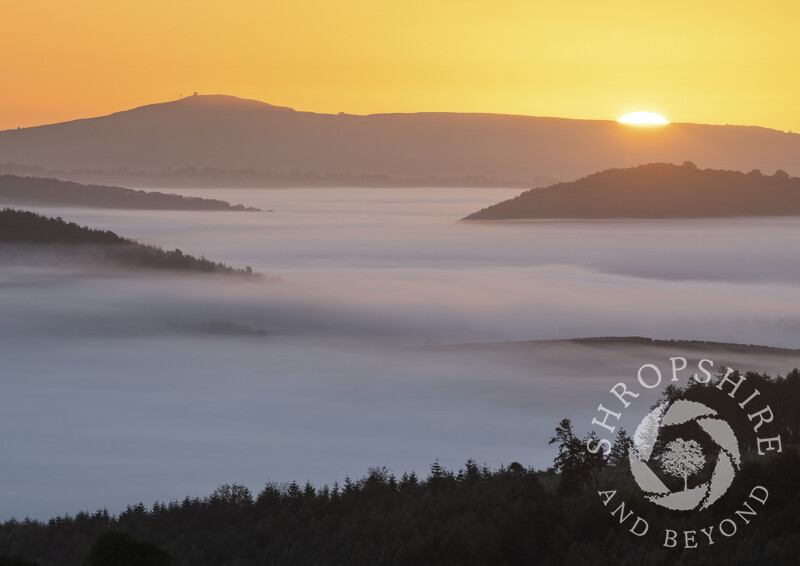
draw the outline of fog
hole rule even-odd
[[[551,463],[555,450],[546,443],[559,419],[570,416],[583,432],[611,384],[633,378],[641,363],[667,364],[670,355],[700,359],[700,351],[626,343],[526,342],[596,336],[635,336],[728,342],[794,348],[800,343],[799,220],[623,221],[475,224],[456,221],[467,214],[517,192],[497,189],[277,189],[178,191],[245,204],[274,212],[159,212],[40,207],[36,211],[236,266],[251,266],[268,277],[254,282],[228,276],[170,275],[148,271],[129,272],[57,261],[37,262],[19,248],[0,248],[0,355],[3,361],[0,418],[5,448],[0,467],[0,518],[51,515],[105,507],[117,513],[127,504],[208,494],[220,483],[242,482],[257,492],[267,480],[330,483],[363,475],[369,466],[387,465],[398,475],[411,470],[424,474],[434,458],[454,469],[470,457],[493,466],[516,461],[543,469]],[[711,346],[701,355],[725,365],[782,374],[798,365],[798,353],[760,350],[745,352]]]

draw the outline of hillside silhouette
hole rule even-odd
[[[88,185],[48,178],[10,175],[0,175],[0,202],[5,204],[24,205],[69,206],[159,210],[212,210],[257,211],[258,209],[236,205],[220,200],[144,191],[112,186]]]
[[[541,178],[569,180],[611,167],[627,167],[645,163],[694,161],[701,167],[747,171],[756,168],[768,171],[782,169],[793,175],[800,175],[800,135],[757,127],[674,124],[652,128],[631,127],[609,120],[580,120],[492,114],[432,112],[422,113],[358,115],[303,112],[230,96],[208,95],[149,105],[101,117],[0,132],[0,163],[70,172],[71,178],[78,178],[82,171],[94,181],[113,182],[116,177],[124,180],[132,172],[160,172],[167,181],[173,171],[249,171],[276,184],[303,184],[303,176],[310,176],[315,184],[340,184],[342,179],[366,177],[366,183],[391,184],[399,179],[414,180],[415,185],[468,184],[469,179],[484,179],[486,184],[517,186],[541,185]]]
[[[609,454],[593,455],[585,449],[589,434],[582,439],[567,417],[557,425],[551,442],[559,449],[551,468],[538,471],[515,462],[493,469],[470,458],[457,472],[433,461],[425,478],[408,471],[398,477],[384,466],[372,467],[362,478],[321,486],[294,481],[281,484],[267,481],[256,495],[242,484],[223,484],[207,497],[187,497],[166,502],[130,505],[117,516],[105,509],[55,517],[47,521],[9,519],[0,525],[0,552],[19,555],[15,564],[49,566],[79,563],[88,556],[88,564],[121,565],[120,556],[137,556],[127,564],[219,565],[224,564],[304,565],[457,565],[633,565],[797,564],[800,559],[800,532],[796,526],[800,499],[796,485],[796,472],[800,463],[800,413],[797,402],[800,395],[800,371],[794,369],[779,377],[753,372],[740,373],[762,393],[762,399],[782,415],[769,432],[782,435],[782,450],[766,459],[759,457],[750,420],[733,403],[720,413],[741,441],[742,465],[728,493],[700,517],[671,516],[666,524],[661,510],[653,510],[631,477],[627,454],[630,437],[621,429]],[[664,535],[631,536],[625,523],[601,504],[597,490],[613,486],[619,497],[651,523],[653,533],[672,525],[695,529],[700,525],[717,525],[740,509],[754,485],[769,486],[769,511],[739,526],[736,536],[693,552],[659,546]],[[715,383],[666,388],[660,401],[680,399],[700,401],[720,395]]]
[[[746,173],[735,171],[699,169],[689,161],[680,166],[663,163],[654,163],[626,169],[613,169],[602,171],[574,181],[526,191],[516,197],[499,203],[467,216],[464,220],[509,220],[574,218],[583,219],[616,218],[697,218],[765,216],[800,216],[800,178],[792,177],[782,170],[768,176],[756,170]]]
[[[96,169],[46,169],[42,167],[10,163],[0,163],[0,174],[46,177],[92,184],[119,184],[128,186],[151,187],[157,189],[168,188],[250,188],[327,187],[392,187],[396,188],[457,187],[479,187],[483,188],[504,187],[524,188],[533,185],[548,185],[559,181],[555,178],[543,176],[534,177],[532,182],[515,181],[482,175],[467,175],[456,177],[390,177],[384,174],[322,173],[315,171],[270,171],[254,169],[236,169],[212,167],[197,168],[193,166],[150,171],[121,168],[112,170]]]
[[[250,267],[239,269],[201,257],[184,254],[179,250],[165,250],[156,246],[142,244],[130,239],[120,237],[112,231],[93,229],[57,218],[50,218],[31,212],[5,208],[0,211],[0,244],[34,245],[42,247],[56,247],[55,251],[62,256],[74,257],[76,261],[89,261],[112,264],[128,268],[170,270],[255,276]],[[32,249],[26,249],[26,257],[35,257]]]

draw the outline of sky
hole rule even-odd
[[[791,1],[617,2],[459,1],[374,0],[281,2],[260,0],[205,1],[159,0],[5,2],[0,64],[0,129],[23,127],[105,114],[193,93],[229,94],[309,111],[358,113],[436,111],[487,112],[611,120],[634,110],[655,110],[674,122],[757,125],[800,132],[800,74],[800,34],[796,33],[800,4]]]

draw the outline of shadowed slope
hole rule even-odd
[[[579,218],[681,218],[767,216],[789,216],[800,215],[800,178],[792,178],[782,170],[771,176],[766,176],[757,171],[746,173],[706,169],[702,171],[689,162],[681,166],[661,163],[650,164],[628,169],[612,169],[596,173],[570,183],[561,183],[544,188],[529,190],[512,199],[504,201],[467,216],[464,220],[501,220]]]
[[[117,187],[97,185],[88,185],[54,179],[11,175],[0,175],[0,200],[5,204],[15,204],[57,206],[79,206],[103,208],[162,210],[210,210],[259,211],[255,208],[246,208],[241,205],[232,205],[226,201],[153,192]]]
[[[191,272],[220,273],[255,276],[250,268],[240,269],[206,259],[184,254],[179,250],[164,250],[159,247],[143,244],[119,236],[113,232],[89,228],[57,218],[50,218],[30,212],[5,208],[0,211],[0,244],[19,244],[39,247],[39,252],[52,247],[61,258],[66,257],[77,262],[87,261],[116,264],[123,267],[187,271]],[[37,248],[31,247],[24,250],[26,259],[35,261]],[[53,258],[44,257],[49,264]]]

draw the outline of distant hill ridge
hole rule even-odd
[[[45,178],[0,174],[0,203],[12,204],[114,208],[161,210],[210,210],[259,211],[255,208],[246,208],[242,205],[232,205],[226,201],[145,191],[119,187],[96,185],[87,185],[50,178]]]
[[[699,218],[765,216],[800,216],[800,178],[793,178],[781,169],[769,177],[756,170],[747,173],[697,168],[693,163],[687,162],[680,166],[664,163],[654,163],[626,169],[610,169],[593,174],[575,181],[527,191],[514,198],[499,203],[467,216],[465,220],[583,219],[616,218]]]
[[[674,123],[666,126],[646,128],[623,125],[611,120],[584,120],[478,113],[427,112],[361,115],[304,112],[224,95],[205,95],[145,106],[104,116],[30,128],[0,132],[0,163],[37,167],[50,171],[101,171],[108,175],[101,182],[124,183],[124,171],[155,172],[183,170],[254,171],[268,182],[301,184],[307,175],[312,184],[340,184],[344,178],[363,178],[384,184],[401,179],[412,179],[416,186],[452,184],[459,179],[496,179],[498,186],[533,186],[542,178],[569,180],[611,167],[627,167],[654,162],[681,163],[689,159],[702,167],[747,171],[756,168],[766,171],[784,170],[793,175],[800,175],[800,135],[765,128]],[[116,170],[122,180],[113,179]]]

